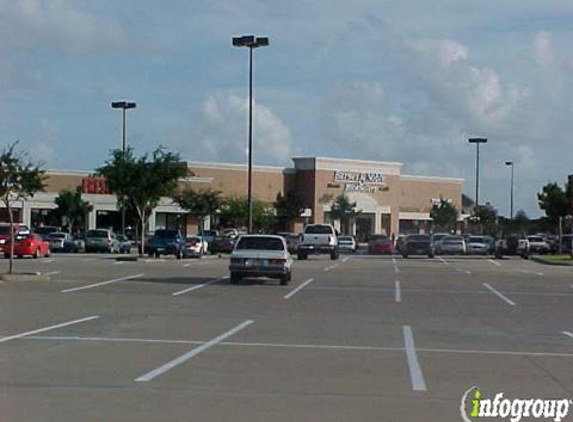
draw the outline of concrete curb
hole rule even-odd
[[[0,280],[7,282],[27,282],[46,281],[50,281],[50,276],[46,274],[38,273],[16,273],[12,274],[0,274]]]
[[[553,262],[549,262],[539,258],[531,256],[530,259],[531,261],[544,265],[554,266],[573,267],[573,263],[569,263]]]

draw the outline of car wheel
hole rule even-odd
[[[299,252],[298,255],[298,259],[301,260],[306,260],[307,258],[306,254],[302,253]]]
[[[283,286],[288,284],[290,280],[290,274],[286,274],[282,276],[281,275],[280,284],[280,285],[284,285]]]
[[[10,258],[10,254],[9,253],[5,253],[4,256],[5,259],[9,259]]]
[[[155,258],[160,258],[160,254],[161,253],[157,252],[154,254]]]
[[[155,255],[151,252],[148,252],[148,257],[151,258]]]
[[[337,248],[335,248],[331,253],[331,260],[337,260],[339,257],[339,253]]]
[[[241,278],[238,274],[232,273],[231,272],[230,279],[230,283],[234,285],[239,284],[241,279]]]
[[[404,258],[408,258],[408,254],[403,253],[402,256]]]
[[[36,249],[33,254],[33,259],[38,259],[40,255],[38,249]]]
[[[180,250],[176,252],[176,258],[177,260],[181,260],[183,258],[183,254],[181,250]]]
[[[19,259],[23,259],[23,255],[17,255],[18,260]]]
[[[428,256],[430,258],[434,258],[434,254],[433,253],[429,253]]]

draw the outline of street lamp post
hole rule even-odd
[[[468,141],[471,144],[476,144],[476,185],[475,192],[475,211],[478,212],[479,202],[479,174],[480,164],[479,166],[480,160],[480,144],[487,143],[487,138],[469,138]]]
[[[136,107],[136,102],[118,101],[110,103],[113,109],[122,109],[122,158],[125,159],[126,147],[126,109],[132,109]],[[124,205],[122,201],[122,234],[125,235],[126,210]]]
[[[268,37],[257,37],[253,35],[246,35],[238,37],[232,37],[232,45],[236,47],[249,47],[249,100],[248,123],[248,233],[252,233],[253,225],[252,188],[252,168],[253,162],[252,151],[253,147],[252,142],[252,121],[253,99],[253,49],[260,47],[264,47],[269,45],[269,41]]]
[[[510,219],[513,219],[514,201],[514,162],[512,161],[506,161],[504,165],[512,167],[511,168],[511,177],[510,196]]]

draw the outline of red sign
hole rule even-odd
[[[109,192],[105,179],[101,178],[82,178],[82,192],[90,194],[108,194]]]

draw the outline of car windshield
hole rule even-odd
[[[105,230],[89,230],[86,236],[88,237],[95,238],[106,238],[109,236],[109,232]]]
[[[333,231],[331,227],[326,225],[312,225],[314,226],[309,226],[305,229],[305,233],[308,234],[333,234]]]
[[[284,246],[282,241],[280,239],[272,237],[256,236],[258,237],[242,237],[239,241],[236,247],[237,250],[270,250],[279,251],[284,250]]]
[[[468,242],[471,243],[486,243],[486,239],[483,237],[473,237],[473,236],[469,238]]]
[[[413,241],[428,242],[430,241],[430,237],[426,235],[412,235],[407,238],[408,241]]]
[[[456,243],[463,242],[464,240],[462,237],[458,236],[446,236],[441,240],[444,242],[449,242]]]
[[[51,233],[47,236],[50,238],[57,239],[62,239],[66,238],[66,234],[64,233]]]
[[[342,236],[340,237],[339,238],[339,242],[352,242],[353,240],[353,238],[352,237]]]
[[[544,242],[544,239],[542,237],[534,236],[529,236],[528,239],[531,242]]]
[[[172,238],[177,237],[179,232],[175,230],[157,230],[154,235],[154,237],[159,238]]]

